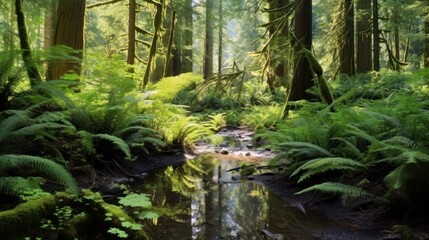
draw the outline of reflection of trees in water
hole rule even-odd
[[[253,182],[237,183],[221,183],[225,180],[231,180],[231,174],[224,171],[237,166],[238,162],[221,161],[208,156],[203,156],[187,162],[184,166],[168,167],[163,174],[156,177],[151,183],[153,201],[155,206],[164,206],[169,207],[174,211],[181,207],[187,214],[180,217],[186,221],[182,223],[164,219],[159,221],[160,225],[154,228],[159,238],[166,237],[170,239],[262,239],[259,235],[260,230],[264,228],[268,220],[269,209],[268,204],[269,198],[268,191],[262,186]]]
[[[220,226],[221,230],[222,236],[231,238],[232,237],[239,239],[261,239],[258,235],[259,231],[263,229],[268,216],[268,193],[263,186],[252,182],[244,183],[239,185],[235,184],[229,184],[222,187],[222,193],[225,197],[221,207],[222,211],[222,217],[221,215],[222,222]]]

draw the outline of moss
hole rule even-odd
[[[330,89],[323,75],[319,76],[318,77],[318,84],[320,89],[320,93],[323,100],[329,105],[330,105],[334,102],[334,98]]]
[[[36,200],[32,200],[21,204],[13,209],[0,212],[0,235],[2,239],[16,239],[24,236],[32,230],[36,229],[40,227],[40,223],[43,218],[48,218],[54,213],[56,204],[54,196],[50,195]]]
[[[299,52],[309,61],[312,71],[318,76],[322,76],[323,74],[323,69],[320,64],[316,59],[311,51],[305,48],[304,48]]]

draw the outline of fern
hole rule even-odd
[[[5,171],[12,168],[21,167],[26,167],[43,175],[51,179],[59,182],[65,185],[67,189],[73,192],[77,192],[77,185],[75,179],[67,171],[64,167],[48,159],[34,156],[24,155],[16,155],[9,154],[5,155],[0,155],[0,171]]]
[[[331,157],[327,158],[319,158],[308,161],[303,164],[294,171],[291,175],[291,177],[295,176],[301,172],[306,172],[302,174],[299,179],[298,182],[302,182],[313,175],[321,173],[330,170],[343,170],[360,171],[366,167],[365,165],[354,160],[345,158],[335,157]]]
[[[111,143],[125,154],[127,160],[133,160],[132,154],[129,146],[124,140],[118,137],[112,135],[106,134],[95,134],[94,136],[93,134],[93,139],[98,139],[105,140]]]
[[[279,144],[279,146],[283,148],[285,147],[291,149],[287,149],[287,151],[290,155],[295,156],[307,155],[308,156],[324,156],[333,157],[333,154],[321,147],[311,143],[305,142],[284,142]]]
[[[366,197],[370,197],[373,195],[359,187],[349,185],[341,183],[335,182],[325,182],[320,184],[314,185],[305,189],[295,193],[297,195],[306,193],[317,190],[318,191],[322,191],[320,192],[338,195],[345,197],[356,198]]]
[[[19,195],[19,189],[17,189],[17,186],[20,186],[25,184],[26,183],[26,179],[22,177],[0,177],[0,193],[7,195],[12,195],[16,196]]]

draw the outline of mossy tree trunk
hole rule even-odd
[[[364,73],[372,70],[372,52],[371,21],[370,23],[371,15],[371,0],[357,0],[356,4],[357,14],[357,21],[356,25],[357,37],[357,72]]]
[[[33,62],[32,54],[28,38],[24,14],[22,8],[22,0],[15,0],[15,6],[17,21],[18,31],[23,61],[30,81],[30,85],[33,86],[42,81],[41,76],[34,61]]]
[[[269,46],[269,67],[267,79],[267,83],[271,93],[274,94],[276,86],[283,85],[287,80],[289,74],[288,67],[289,54],[288,53],[290,50],[289,46],[285,44],[288,40],[288,30],[289,26],[288,15],[289,8],[285,6],[289,5],[289,0],[268,0],[270,12],[269,13],[269,22],[273,24],[271,24],[268,29],[270,36],[274,36]],[[282,21],[278,21],[283,17],[287,17]]]
[[[193,70],[193,52],[192,48],[193,42],[193,15],[192,0],[185,0],[184,3],[184,12],[183,17],[184,21],[183,26],[183,48],[182,52],[183,56],[182,61],[182,68],[181,73],[192,72]]]
[[[311,70],[309,62],[306,58],[301,56],[300,51],[304,48],[311,50],[312,40],[312,0],[295,0],[295,34],[296,38],[295,51],[295,71],[290,90],[289,95],[289,100],[294,101],[304,99],[310,99],[312,96],[305,91],[314,85],[313,79],[313,75]]]
[[[53,45],[64,45],[76,50],[75,57],[79,60],[65,60],[51,61],[48,66],[47,80],[56,80],[61,78],[65,73],[74,73],[81,76],[81,65],[82,53],[84,45],[84,28],[85,6],[85,0],[63,0],[58,2],[56,14],[56,20],[53,39]]]

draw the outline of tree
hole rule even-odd
[[[72,72],[81,75],[81,65],[82,53],[84,45],[84,27],[85,5],[85,0],[63,0],[58,2],[53,39],[53,45],[65,45],[77,51],[74,55],[75,59],[73,60],[64,60],[52,61],[49,63],[47,77],[48,80],[60,79],[64,74]]]
[[[129,15],[128,24],[128,39],[127,58],[127,64],[132,65],[134,65],[136,56],[136,0],[129,0],[128,11]],[[130,66],[130,72],[134,72],[134,68]]]
[[[427,12],[424,21],[424,23],[425,44],[424,49],[424,67],[429,67],[429,12]],[[429,8],[429,3],[426,3],[428,8]]]
[[[353,0],[342,0],[340,7],[340,30],[338,35],[339,55],[340,61],[340,65],[339,72],[344,74],[351,75],[355,74],[354,47],[354,36],[354,5]]]
[[[33,86],[42,81],[41,77],[36,65],[33,60],[30,45],[28,39],[27,31],[25,23],[25,19],[24,14],[22,10],[22,0],[15,0],[15,7],[17,19],[18,32],[20,41],[20,44],[22,52],[22,56],[23,60],[27,73],[28,77],[29,77],[31,86]]]
[[[222,71],[222,65],[223,47],[223,13],[222,0],[217,0],[219,1],[218,12],[219,13],[218,30],[218,70],[219,78],[221,77]]]
[[[370,23],[371,15],[371,0],[357,0],[356,4],[357,14],[357,21],[356,25],[357,37],[357,72],[364,73],[372,70],[372,54],[371,31],[371,21]]]
[[[213,34],[213,16],[214,4],[213,0],[206,0],[206,28],[205,33],[206,31],[205,41],[204,62],[204,72],[203,70],[204,79],[208,79],[213,73],[213,41],[214,43]]]
[[[289,96],[289,100],[294,101],[304,99],[310,99],[312,96],[305,91],[314,85],[313,80],[313,76],[311,68],[309,63],[307,59],[301,56],[300,51],[305,48],[306,49],[311,50],[312,42],[312,0],[295,0],[295,47],[295,72],[293,77],[290,91]]]
[[[380,40],[379,27],[378,2],[377,0],[373,0],[372,3],[373,12],[372,17],[373,21],[372,25],[373,31],[373,48],[374,46],[373,53],[374,57],[372,58],[374,59],[373,68],[376,72],[380,70],[380,43],[379,38]],[[397,46],[398,54],[397,56],[399,60],[399,42]]]
[[[181,73],[190,72],[194,71],[193,70],[193,52],[192,48],[193,42],[193,15],[192,0],[184,0],[184,11],[182,16],[183,16],[184,21],[182,24],[183,28],[183,42],[182,40],[183,45],[183,49],[182,68]]]
[[[276,0],[269,0],[269,9],[267,10],[269,14],[269,23],[268,30],[270,37],[268,49],[268,60],[269,66],[267,74],[267,83],[271,93],[274,93],[275,85],[279,82],[286,82],[285,79],[288,75],[288,57],[289,47],[286,43],[288,42],[288,33],[289,24],[288,19],[290,14],[291,14],[289,6],[290,5],[288,0],[284,1]]]

